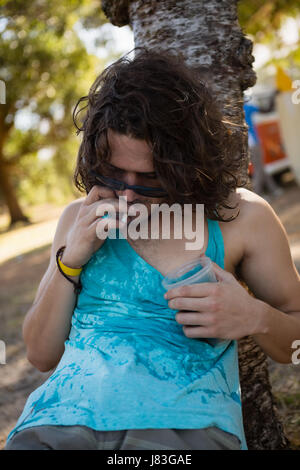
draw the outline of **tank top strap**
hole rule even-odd
[[[224,241],[221,229],[218,220],[207,219],[208,227],[208,245],[206,250],[205,255],[210,258],[217,264],[224,269],[224,260],[225,254],[224,245]]]

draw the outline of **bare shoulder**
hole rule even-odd
[[[274,213],[273,209],[267,201],[263,198],[257,194],[245,188],[237,188],[235,193],[231,197],[232,202],[237,203],[240,211],[240,218],[246,218],[250,216],[255,216],[259,211],[259,214],[269,212]]]
[[[228,198],[228,205],[236,209],[227,209],[222,212],[222,216],[227,220],[234,215],[234,219],[229,222],[220,222],[225,246],[225,264],[230,272],[234,272],[249,254],[259,249],[259,244],[261,247],[267,238],[269,241],[280,232],[282,237],[283,228],[279,219],[268,202],[255,193],[244,188],[237,188],[235,192]]]
[[[243,188],[238,188],[235,195],[235,199],[238,204],[240,212],[237,218],[237,225],[240,236],[243,241],[243,258],[260,255],[261,256],[271,253],[271,248],[279,250],[286,255],[289,250],[288,240],[286,231],[278,216],[270,204],[264,199],[255,193]]]
[[[238,219],[239,219],[241,229],[247,230],[247,233],[250,229],[252,231],[259,228],[262,230],[268,227],[282,226],[279,218],[270,204],[265,199],[253,192],[244,188],[237,188],[235,198],[238,203],[240,212]]]
[[[226,212],[226,217],[233,214],[238,216],[230,224],[235,225],[235,229],[239,228],[239,230],[244,231],[249,235],[249,230],[253,230],[257,226],[263,227],[269,224],[280,224],[279,219],[272,207],[265,199],[250,190],[243,188],[237,188],[235,193],[232,194],[228,201],[230,205],[236,207],[235,211]]]
[[[235,192],[240,205],[238,233],[243,245],[243,254],[238,269],[239,278],[244,281],[251,291],[256,297],[285,312],[299,311],[299,284],[300,278],[293,260],[286,231],[278,216],[268,202],[253,192],[244,189],[240,189]]]

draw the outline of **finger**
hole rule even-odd
[[[101,233],[108,232],[110,229],[115,228],[125,228],[126,223],[124,223],[121,219],[107,218],[97,218],[87,227],[90,231],[93,227],[96,231],[97,226]]]
[[[175,297],[207,297],[213,295],[217,289],[218,283],[210,282],[208,283],[201,283],[189,285],[182,286],[169,289],[164,296],[167,300]]]
[[[99,216],[103,216],[106,211],[107,211],[113,216],[118,213],[120,212],[125,213],[127,213],[128,207],[127,202],[124,200],[113,198],[105,198],[107,199],[103,199],[96,204],[96,214]]]
[[[169,300],[168,304],[169,308],[176,310],[199,311],[210,311],[211,306],[212,307],[211,303],[211,299],[207,297],[199,298],[201,297],[193,297],[195,298],[187,297],[177,297],[170,300]]]
[[[211,323],[211,315],[207,313],[182,312],[180,311],[176,314],[175,318],[177,322],[178,323],[184,325],[195,325],[204,327],[205,326],[209,326]]]
[[[121,221],[114,218],[107,218],[103,219],[97,220],[92,223],[89,228],[91,230],[95,230],[95,236],[101,240],[105,240],[108,236],[110,230],[113,229],[120,228],[120,229],[124,228],[125,224],[121,222]]]
[[[183,329],[184,335],[190,338],[215,338],[215,335],[214,335],[209,327],[188,326],[187,326],[183,326]]]
[[[214,262],[212,262],[212,267],[218,281],[222,281],[229,282],[233,279],[233,275],[230,272],[226,271],[219,266],[219,265]]]
[[[115,194],[113,190],[106,187],[101,186],[97,185],[94,185],[83,202],[83,206],[87,206],[91,204],[104,198],[116,198]]]
[[[88,212],[85,218],[85,222],[89,225],[103,216],[107,210],[109,218],[116,218],[118,221],[119,213],[126,214],[127,212],[127,204],[123,201],[119,201],[119,199],[113,198],[106,198],[95,202],[90,204],[87,208]]]

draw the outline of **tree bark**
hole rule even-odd
[[[200,72],[202,81],[210,88],[224,113],[231,121],[240,126],[233,130],[233,137],[239,145],[240,152],[247,152],[247,129],[245,125],[243,107],[243,91],[255,84],[256,77],[252,68],[253,58],[251,41],[245,37],[239,25],[237,15],[237,0],[180,0],[102,0],[102,9],[113,25],[120,26],[130,24],[134,33],[135,46],[143,46],[151,48],[167,50],[172,47],[184,54],[187,64]],[[249,449],[287,449],[289,444],[285,436],[275,407],[270,384],[266,356],[250,336],[239,341],[239,364],[245,433]]]
[[[5,123],[5,117],[8,113],[8,104],[1,106],[0,111],[0,180],[0,191],[2,192],[3,198],[10,214],[10,218],[9,229],[15,224],[20,221],[25,222],[29,222],[29,218],[24,214],[18,202],[15,190],[11,180],[11,165],[7,164],[4,158],[3,151],[5,142],[13,125],[12,123],[8,124]]]

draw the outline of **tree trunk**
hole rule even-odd
[[[2,192],[3,198],[8,209],[10,215],[10,219],[9,228],[18,222],[29,222],[29,218],[23,213],[17,199],[14,187],[11,180],[10,173],[10,169],[6,163],[3,155],[3,151],[5,142],[9,135],[10,130],[13,125],[12,123],[8,124],[5,123],[5,115],[8,114],[7,110],[8,106],[4,104],[4,106],[0,108],[1,113],[0,114],[0,191]]]
[[[244,127],[243,132],[240,126],[234,130],[232,138],[238,140],[240,152],[247,151],[247,133],[244,120],[243,103],[243,90],[254,85],[256,78],[252,66],[252,42],[244,36],[237,19],[237,0],[183,0],[179,2],[175,0],[102,0],[102,8],[109,20],[116,26],[131,25],[134,32],[135,46],[145,46],[151,48],[167,50],[171,47],[183,53],[189,66],[194,67],[201,72],[202,79],[212,91],[224,113],[234,123]],[[249,449],[277,449],[288,448],[288,442],[285,436],[275,408],[270,386],[266,356],[250,336],[239,341],[239,361],[245,435]]]
[[[10,179],[9,171],[3,160],[0,154],[0,189],[2,193],[10,215],[10,220],[9,227],[11,227],[17,222],[21,221],[25,222],[29,222],[29,218],[23,214],[22,210],[18,202],[13,185]]]

